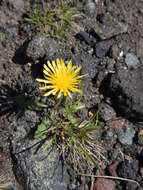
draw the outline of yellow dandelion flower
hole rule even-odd
[[[43,74],[44,72],[44,78],[46,79],[40,79],[38,78],[35,80],[41,83],[44,83],[44,86],[38,88],[41,90],[47,90],[49,91],[45,93],[44,96],[48,96],[52,94],[55,95],[57,95],[57,98],[60,98],[63,93],[64,96],[68,96],[72,98],[71,93],[72,92],[79,92],[80,94],[81,90],[77,88],[79,87],[78,86],[81,81],[80,79],[86,75],[79,75],[79,73],[82,67],[80,65],[77,69],[75,66],[72,66],[72,60],[70,60],[66,66],[63,60],[64,59],[57,59],[55,63],[55,61],[52,61],[52,64],[49,60],[47,63],[47,64],[48,65],[44,64]]]

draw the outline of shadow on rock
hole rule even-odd
[[[142,97],[143,91],[143,82],[142,84],[143,78],[143,67],[139,67],[141,68],[133,69],[117,68],[117,72],[115,74],[109,75],[104,79],[100,87],[100,91],[104,96],[105,97],[110,97],[110,101],[112,102],[113,106],[117,113],[121,116],[123,116],[133,121],[133,122],[138,121],[143,121],[143,95]]]
[[[31,103],[33,95],[34,88],[30,88],[32,87],[28,85],[30,84],[24,84],[24,86],[21,86],[21,85],[17,83],[17,87],[16,85],[15,88],[9,87],[9,86],[5,84],[6,85],[1,85],[0,96],[0,115],[8,114],[9,115],[13,114],[13,113],[17,115],[17,114],[20,115],[24,112],[28,105],[29,106],[32,102]]]
[[[27,40],[24,44],[17,49],[13,58],[12,59],[12,60],[14,63],[22,65],[26,64],[31,60],[27,57],[26,53],[26,50],[29,42]]]

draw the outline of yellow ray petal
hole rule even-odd
[[[81,65],[73,72],[78,73],[79,73],[80,69],[81,71],[82,66]]]
[[[60,90],[58,94],[57,99],[59,99],[60,98],[62,94],[62,90]]]
[[[55,89],[53,89],[44,94],[44,96],[48,96],[52,94],[57,92],[57,90]]]
[[[39,87],[40,90],[45,90],[53,88],[53,86],[51,85],[49,86]]]
[[[56,61],[58,66],[59,63],[60,65],[60,59],[58,57]]]
[[[53,59],[52,64],[54,69],[56,69],[56,64],[54,60]]]
[[[46,71],[48,70],[43,69],[43,73],[48,76],[50,77],[51,76],[50,72]]]
[[[46,70],[48,71],[49,69],[46,64],[43,65],[45,69]]]
[[[55,72],[55,70],[49,60],[47,63],[49,68],[51,69],[54,74]]]
[[[72,65],[72,58],[68,63],[67,67],[69,71],[70,69],[71,71]]]
[[[70,92],[68,90],[67,92],[69,97],[72,99],[72,96]]]
[[[39,82],[46,83],[46,84],[50,83],[48,80],[42,79],[37,78],[36,81]]]

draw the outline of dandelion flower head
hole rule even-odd
[[[55,61],[51,61],[53,62],[48,61],[47,64],[44,64],[43,75],[44,73],[44,79],[41,79],[37,78],[36,81],[37,81],[44,84],[44,86],[38,88],[41,90],[45,90],[46,91],[44,95],[45,96],[53,95],[57,95],[57,98],[60,98],[62,95],[72,97],[71,93],[78,92],[80,93],[81,91],[78,87],[81,81],[80,79],[86,75],[79,75],[79,73],[82,67],[80,65],[77,69],[76,67],[72,65],[72,60],[69,61],[67,65],[64,63],[63,59],[58,59]]]

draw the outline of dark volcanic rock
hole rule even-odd
[[[127,118],[136,120],[141,121],[143,120],[143,95],[142,97],[143,91],[143,82],[142,84],[143,78],[143,67],[141,67],[133,70],[129,70],[121,68],[117,68],[117,72],[111,76],[111,78],[109,84],[106,83],[108,90],[108,96],[110,96],[117,111],[122,115],[126,116]],[[106,89],[103,89],[104,92],[107,96],[107,91],[105,92]]]
[[[118,175],[125,178],[136,179],[136,176],[138,172],[139,168],[139,164],[138,160],[134,160],[130,161],[124,160],[126,161],[122,162],[118,165],[118,170],[117,168]]]
[[[136,183],[132,183],[128,182],[127,184],[126,182],[125,189],[126,190],[137,190],[138,186]]]
[[[89,39],[89,34],[88,33],[84,31],[80,31],[76,36],[79,40],[83,41],[89,45],[92,45],[92,42],[90,38]]]
[[[100,58],[104,57],[107,53],[108,52],[111,45],[111,41],[107,40],[103,40],[105,41],[98,42],[96,45],[96,50],[95,48],[96,54],[96,56]]]

